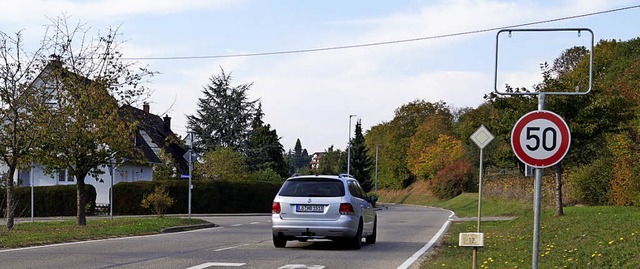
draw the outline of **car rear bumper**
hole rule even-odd
[[[278,214],[272,214],[272,226],[273,234],[292,238],[305,239],[321,239],[344,238],[349,238],[355,236],[358,228],[359,220],[352,216],[342,216],[336,220],[328,221],[293,219],[282,220]]]

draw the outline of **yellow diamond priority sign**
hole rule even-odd
[[[482,149],[494,139],[494,137],[483,124],[482,126],[475,131],[471,136],[471,139]]]

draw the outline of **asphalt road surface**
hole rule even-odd
[[[0,250],[0,268],[171,268],[184,269],[227,268],[312,269],[338,268],[418,268],[419,258],[446,228],[452,213],[445,210],[413,206],[388,205],[378,211],[378,232],[377,243],[372,245],[364,244],[360,250],[349,250],[334,242],[322,240],[305,242],[289,241],[286,248],[277,249],[272,245],[270,216],[228,216],[198,217],[219,225],[219,227],[184,232],[146,236],[87,241],[27,248]]]

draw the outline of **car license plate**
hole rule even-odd
[[[324,206],[322,205],[297,205],[296,210],[298,212],[324,212]]]

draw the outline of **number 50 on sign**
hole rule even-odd
[[[524,163],[536,168],[544,168],[554,165],[563,159],[569,149],[571,137],[569,129],[565,121],[558,115],[550,111],[542,110],[536,110],[528,113],[521,117],[516,123],[512,131],[511,138],[511,142],[512,148],[516,156]]]

